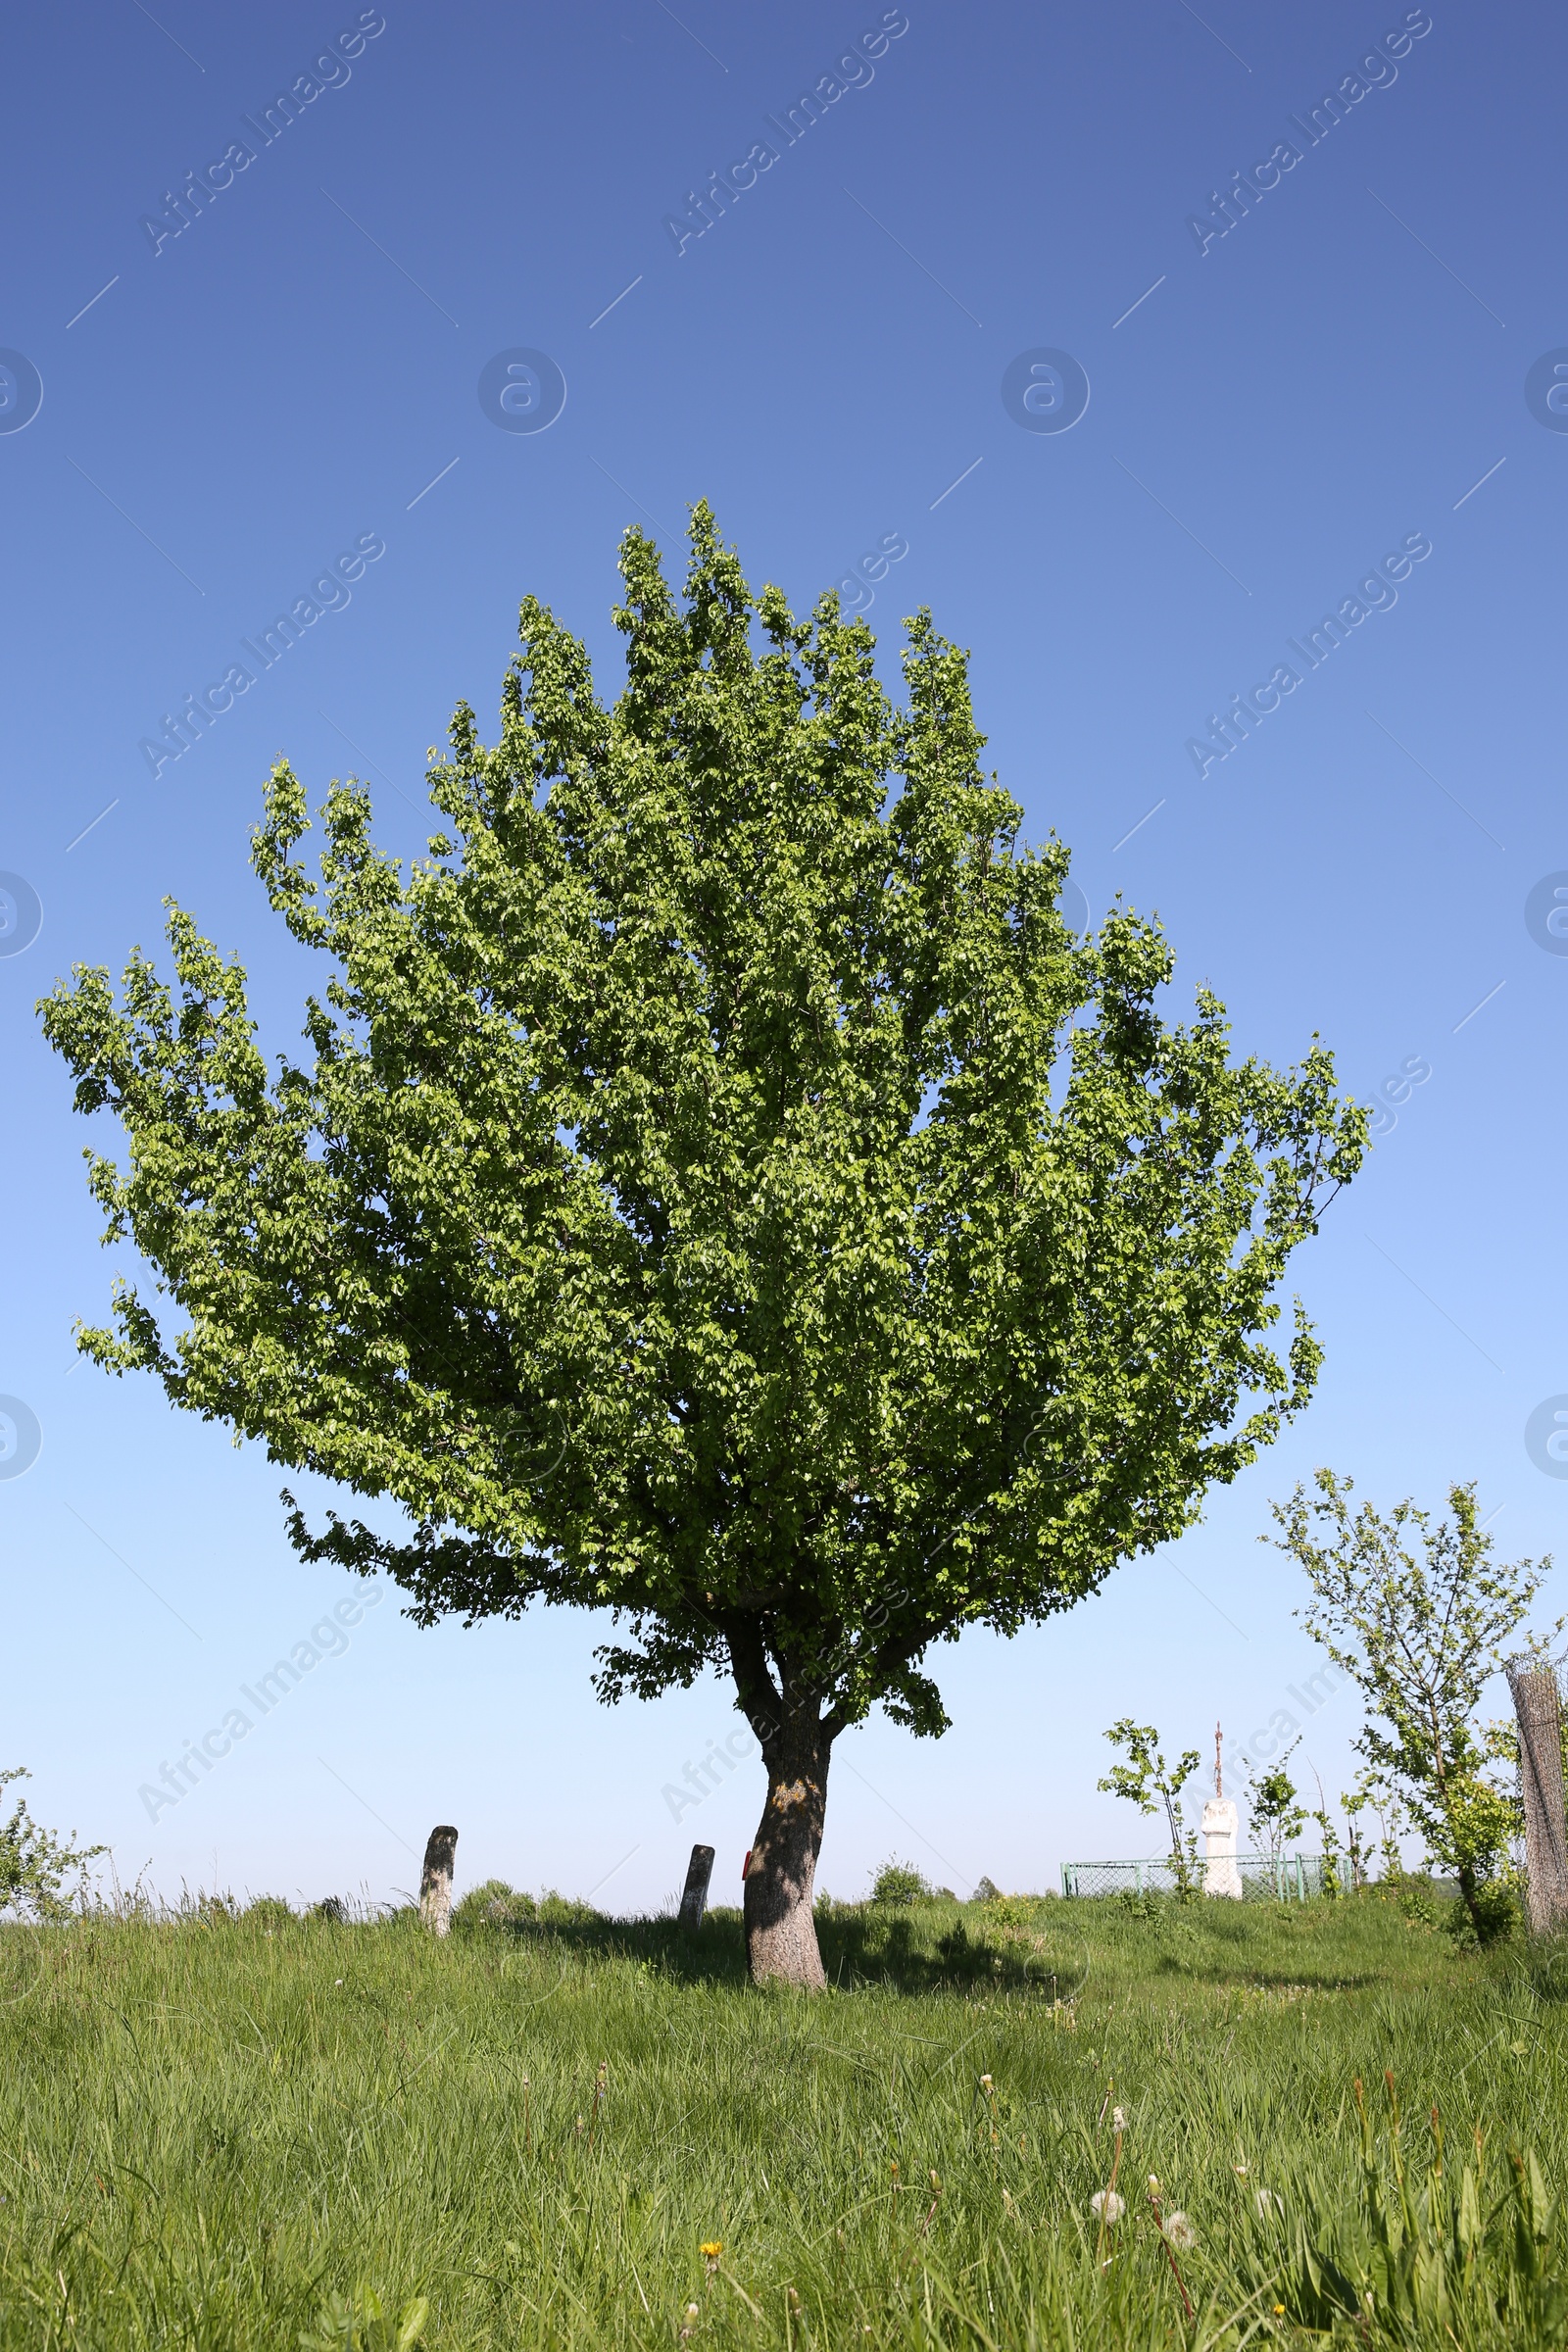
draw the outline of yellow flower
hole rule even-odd
[[[701,2244],[699,2251],[706,2260],[714,2261],[722,2254],[722,2241],[706,2241]]]
[[[1274,2316],[1284,2316],[1286,2307],[1282,2304],[1277,2304],[1272,2307]]]

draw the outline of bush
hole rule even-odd
[[[295,1914],[285,1899],[274,1895],[265,1895],[254,1898],[246,1907],[243,1916],[248,1922],[260,1928],[273,1931],[294,1922]]]
[[[79,1849],[32,1822],[24,1799],[18,1799],[8,1820],[0,1821],[0,1917],[9,1911],[24,1919],[54,1920],[66,1916],[72,1907],[61,1891],[69,1875],[75,1873],[82,1890],[86,1886],[86,1864],[109,1849],[102,1845]],[[0,1791],[15,1781],[31,1776],[23,1767],[0,1772]]]
[[[528,1930],[577,1930],[601,1924],[604,1917],[588,1903],[547,1889],[538,1898],[523,1890],[514,1889],[506,1882],[494,1878],[469,1890],[453,1909],[450,1920],[455,1931],[468,1935],[499,1931],[516,1934]]]
[[[1126,1888],[1115,1891],[1106,1899],[1120,1911],[1131,1917],[1150,1922],[1156,1921],[1161,1917],[1161,1898],[1151,1889]]]
[[[1378,1891],[1387,1899],[1395,1900],[1407,1924],[1436,1929],[1443,1922],[1446,1906],[1430,1874],[1409,1872],[1391,1873],[1379,1885]]]
[[[554,1890],[546,1890],[537,1902],[537,1919],[540,1926],[547,1929],[575,1929],[595,1926],[602,1923],[604,1916],[586,1901],[563,1896]],[[517,1899],[532,1905],[532,1897],[523,1896]]]
[[[871,1886],[869,1900],[877,1904],[906,1906],[932,1895],[933,1890],[917,1869],[892,1856],[877,1872]]]
[[[1444,1924],[1460,1948],[1471,1949],[1490,1946],[1510,1939],[1523,1931],[1524,1917],[1517,1887],[1507,1877],[1483,1881],[1475,1890],[1475,1919],[1462,1901],[1454,1899]]]
[[[997,1890],[985,1899],[984,1914],[988,1926],[1006,1928],[1024,1927],[1032,1922],[1033,1912],[1031,1898],[1005,1895]]]
[[[467,1891],[451,1910],[451,1925],[454,1931],[466,1933],[513,1924],[514,1920],[533,1916],[534,1906],[531,1896],[515,1893],[507,1882],[493,1877]]]

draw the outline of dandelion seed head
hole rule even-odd
[[[1178,2250],[1188,2250],[1197,2243],[1197,2232],[1187,2216],[1179,2211],[1173,2211],[1164,2218],[1163,2233],[1168,2243]]]
[[[1112,2108],[1111,2122],[1113,2132],[1122,2133],[1126,2128],[1126,2121],[1124,2111],[1119,2105]]]
[[[1113,2190],[1106,2189],[1095,2192],[1090,2202],[1091,2211],[1096,2220],[1102,2220],[1108,2226],[1114,2226],[1123,2216],[1126,2209],[1124,2200],[1119,2193]]]

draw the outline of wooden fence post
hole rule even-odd
[[[425,1927],[438,1936],[446,1936],[449,1930],[455,1851],[459,1834],[457,1827],[439,1824],[430,1833],[423,1861],[419,1899],[420,1916]]]
[[[714,1847],[698,1843],[692,1849],[678,1918],[679,1927],[686,1934],[694,1934],[700,1926],[705,1912],[710,1885],[714,1862]]]

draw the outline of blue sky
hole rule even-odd
[[[157,947],[169,895],[245,962],[268,1046],[293,1045],[306,979],[248,870],[247,840],[270,760],[286,752],[314,798],[334,774],[365,776],[389,849],[422,850],[422,767],[460,695],[491,714],[526,591],[580,630],[612,687],[616,539],[635,520],[671,542],[704,495],[750,570],[804,605],[865,559],[890,678],[902,615],[921,602],[968,648],[980,721],[1034,838],[1057,830],[1097,914],[1117,895],[1168,927],[1182,999],[1205,982],[1228,1004],[1240,1048],[1287,1061],[1319,1030],[1363,1099],[1394,1097],[1375,1154],[1293,1271],[1328,1353],[1317,1402],[1176,1547],[1120,1569],[1099,1598],[1008,1644],[978,1637],[938,1656],[955,1729],[933,1746],[877,1722],[839,1743],[820,1882],[846,1895],[895,1847],[949,1885],[1050,1886],[1062,1859],[1145,1850],[1150,1831],[1096,1788],[1106,1723],[1131,1711],[1183,1746],[1264,1725],[1318,1659],[1297,1624],[1298,1573],[1264,1547],[1269,1500],[1326,1460],[1384,1502],[1475,1477],[1500,1544],[1536,1555],[1560,1544],[1568,1489],[1526,1450],[1528,1418],[1568,1387],[1562,1224],[1564,959],[1544,923],[1568,848],[1559,726],[1567,441],[1546,397],[1568,337],[1561,261],[1563,21],[1544,6],[1266,10],[1242,0],[1131,0],[1118,10],[795,7],[593,0],[565,11],[218,9],[194,0],[92,0],[86,12],[25,11],[0,33],[13,103],[0,329],[0,488],[5,531],[0,869],[25,886],[0,902],[0,1018],[8,1092],[0,1388],[37,1417],[42,1448],[25,1475],[0,1479],[0,1584],[9,1641],[0,1759],[29,1764],[38,1813],[112,1841],[124,1876],[302,1894],[409,1886],[430,1823],[460,1825],[459,1872],[654,1904],[679,1886],[692,1837],[717,1845],[716,1894],[735,1890],[762,1788],[749,1761],[693,1809],[662,1794],[739,1722],[720,1688],[606,1713],[587,1683],[598,1627],[580,1618],[417,1634],[389,1595],[182,1801],[150,1822],[136,1791],[343,1597],[343,1585],[293,1560],[265,1455],[74,1358],[73,1318],[98,1319],[121,1252],[101,1252],[66,1070],[41,1045],[32,1005],[58,972]],[[1024,429],[1017,387],[1046,351],[1088,401],[1067,430]],[[343,559],[343,590],[266,669],[242,649]],[[255,675],[175,760],[141,748],[237,662]],[[1300,678],[1221,760],[1188,747],[1284,664]],[[1311,1717],[1303,1751],[1338,1789],[1356,1716],[1344,1696]],[[539,430],[500,429],[493,386],[516,352],[544,355],[512,409]],[[1291,648],[1352,598],[1369,608],[1315,667]],[[787,110],[826,75],[840,93],[790,142]],[[731,191],[704,230],[690,201],[719,172]],[[1378,590],[1359,585],[1416,541],[1431,550]]]

